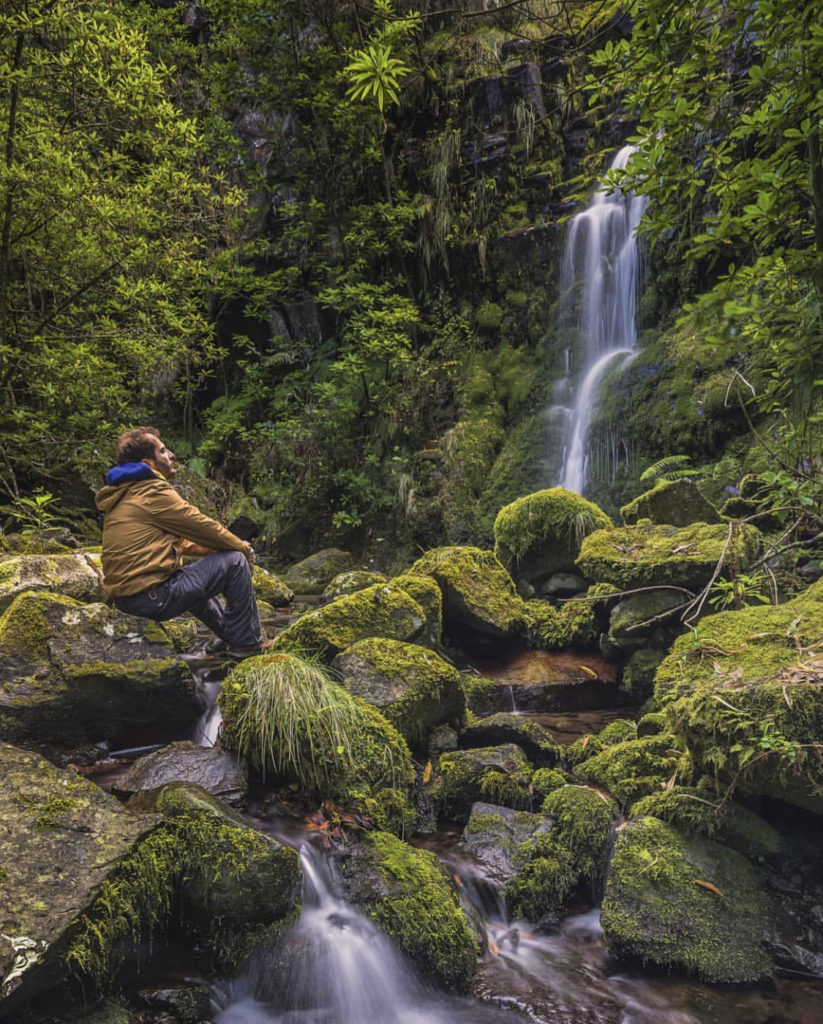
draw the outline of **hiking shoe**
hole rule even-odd
[[[273,640],[264,638],[261,644],[243,647],[239,647],[229,648],[226,653],[230,659],[237,660],[241,660],[259,655],[265,652],[272,644]]]
[[[229,650],[228,642],[218,637],[215,637],[206,644],[204,648],[204,653],[209,654],[221,654]]]

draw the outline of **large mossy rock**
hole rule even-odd
[[[548,833],[553,826],[552,820],[543,815],[486,803],[478,802],[472,806],[469,819],[462,833],[461,846],[484,867],[484,877],[498,885],[504,885],[522,868],[524,859],[520,853],[520,847],[529,840]]]
[[[354,559],[350,553],[334,548],[329,548],[317,552],[305,559],[288,567],[280,576],[285,585],[299,595],[320,595],[335,577],[354,568]]]
[[[587,885],[589,898],[598,892],[605,874],[616,807],[615,803],[594,790],[581,786],[563,785],[545,797],[540,811],[551,821],[551,829],[545,834],[536,834],[518,847],[515,854],[518,871],[506,887],[506,898],[512,914],[536,923],[548,915],[556,914],[574,893]]]
[[[157,827],[157,817],[137,817],[94,784],[73,773],[60,770],[35,754],[0,742],[0,818],[0,1017],[41,989],[56,985],[66,973],[64,958],[77,923],[90,911],[102,885],[117,872],[119,864],[139,847],[140,841]]]
[[[494,522],[495,554],[516,579],[534,585],[557,573],[573,573],[583,537],[595,530],[611,527],[612,523],[608,516],[596,505],[577,494],[560,487],[555,487],[525,496],[501,509]]]
[[[530,787],[533,769],[519,746],[509,743],[497,746],[447,752],[441,755],[430,788],[430,794],[441,816],[449,820],[465,820],[473,804],[479,801],[487,801],[518,809],[530,808],[532,801]]]
[[[386,577],[381,573],[362,570],[352,570],[338,574],[333,578],[323,591],[323,598],[328,601],[357,592],[371,586],[387,582]]]
[[[682,745],[689,750],[696,772],[712,776],[722,788],[734,782],[743,793],[774,798],[823,813],[823,764],[818,754],[823,728],[823,664],[818,649],[823,630],[823,582],[818,582],[797,598],[781,606],[756,606],[702,618],[696,633],[680,637],[655,673],[655,698]]]
[[[460,907],[456,891],[445,870],[431,852],[414,848],[386,832],[365,832],[340,863],[348,898],[366,912],[416,966],[423,976],[450,987],[463,988],[473,975],[480,950],[476,939]]]
[[[137,759],[125,773],[117,779],[116,789],[119,794],[159,788],[171,782],[184,781],[198,785],[207,792],[232,805],[241,805],[245,797],[247,786],[247,774],[244,766],[240,764],[225,750],[214,747],[199,746],[190,741],[178,741]]]
[[[624,591],[644,586],[699,587],[709,582],[722,557],[724,565],[745,571],[760,551],[761,535],[756,528],[748,524],[693,524],[682,528],[666,525],[656,525],[644,520],[635,525],[594,531],[583,540],[576,564],[586,577],[599,583],[608,583]]]
[[[442,593],[444,622],[447,627],[467,628],[474,632],[497,639],[511,639],[524,631],[525,605],[516,592],[512,579],[492,552],[473,547],[445,547],[430,550],[408,570],[408,576],[428,576],[435,580]]]
[[[690,600],[690,594],[679,588],[662,587],[627,596],[619,601],[611,610],[608,636],[609,642],[624,651],[632,651],[641,645],[646,645],[650,636],[659,633],[661,627],[671,624],[679,632],[683,628],[675,618]]]
[[[709,983],[737,983],[754,981],[771,972],[772,965],[761,944],[769,922],[769,906],[754,868],[742,855],[709,840],[685,836],[668,824],[649,816],[626,824],[620,830],[610,865],[600,919],[610,952],[616,956],[684,970]]]
[[[398,587],[421,606],[424,612],[425,620],[423,631],[417,639],[418,643],[438,650],[440,646],[443,623],[443,598],[440,588],[434,578],[406,573],[392,579],[392,584]]]
[[[647,519],[656,524],[669,524],[675,526],[685,526],[695,523],[717,523],[722,520],[717,510],[700,492],[690,480],[683,479],[675,481],[662,481],[621,508],[620,513],[624,523],[630,526],[642,519]]]
[[[465,711],[465,700],[459,671],[435,653],[421,646],[388,639],[371,638],[356,643],[335,658],[331,666],[340,673],[345,688],[379,709],[411,744],[419,742],[431,728],[441,723],[456,722]]]
[[[426,617],[422,608],[402,587],[390,583],[376,585],[337,599],[329,604],[305,614],[277,637],[274,650],[293,650],[316,655],[328,661],[357,642],[372,637],[380,637],[402,641],[414,641],[425,631]]]
[[[184,662],[175,657],[167,635],[156,622],[123,615],[103,604],[85,604],[48,592],[24,592],[15,599],[0,620],[0,736],[12,742],[74,745],[86,741],[104,741],[134,744],[170,739],[192,730],[202,708],[196,702],[192,678]]]
[[[102,600],[102,592],[100,580],[99,560],[90,555],[79,552],[69,554],[47,555],[22,555],[5,559],[0,564],[0,611],[4,611],[19,594],[28,591],[50,591],[84,602],[98,602]]]
[[[252,583],[256,598],[275,608],[288,606],[294,598],[294,592],[278,577],[259,566],[255,565],[252,574]]]
[[[514,744],[520,747],[529,761],[538,766],[555,765],[561,760],[562,748],[547,729],[534,719],[510,712],[499,712],[474,722],[461,734],[461,742],[464,747],[490,747],[503,744]]]
[[[672,749],[674,741],[670,735],[663,734],[637,739],[630,739],[607,746],[577,767],[576,773],[592,784],[607,789],[618,801],[626,809],[636,800],[651,793],[659,793],[672,777],[677,769],[680,756],[679,752]]]

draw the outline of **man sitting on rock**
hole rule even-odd
[[[205,624],[225,643],[231,657],[242,658],[261,653],[270,641],[264,641],[251,579],[254,556],[253,547],[185,501],[169,481],[175,472],[174,455],[163,443],[154,427],[140,427],[121,434],[117,444],[117,464],[108,471],[105,485],[96,495],[96,506],[105,513],[102,542],[103,591],[105,599],[127,614],[164,621],[188,611]],[[183,566],[183,555],[203,556],[196,562]],[[224,595],[225,605],[218,600],[217,594]]]

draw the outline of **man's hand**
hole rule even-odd
[[[246,551],[244,552],[248,562],[250,570],[252,570],[254,566],[255,562],[255,553],[253,548],[251,545],[247,545]]]

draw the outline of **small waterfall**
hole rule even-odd
[[[604,374],[617,358],[625,363],[633,357],[636,342],[635,311],[639,261],[636,231],[647,202],[646,198],[615,192],[610,194],[602,187],[595,194],[588,208],[575,216],[570,225],[561,278],[562,293],[570,297],[579,292],[579,300],[568,299],[576,312],[574,318],[580,337],[578,386],[567,421],[560,486],[581,494],[585,486],[587,470],[586,443],[588,431]],[[619,151],[611,165],[611,170],[625,167],[634,149],[627,145]]]
[[[491,1006],[433,991],[418,978],[388,938],[381,933],[370,920],[338,896],[328,860],[307,842],[299,849],[303,873],[303,909],[300,919],[273,950],[258,956],[245,975],[213,992],[215,1024],[516,1024],[524,1018]]]

